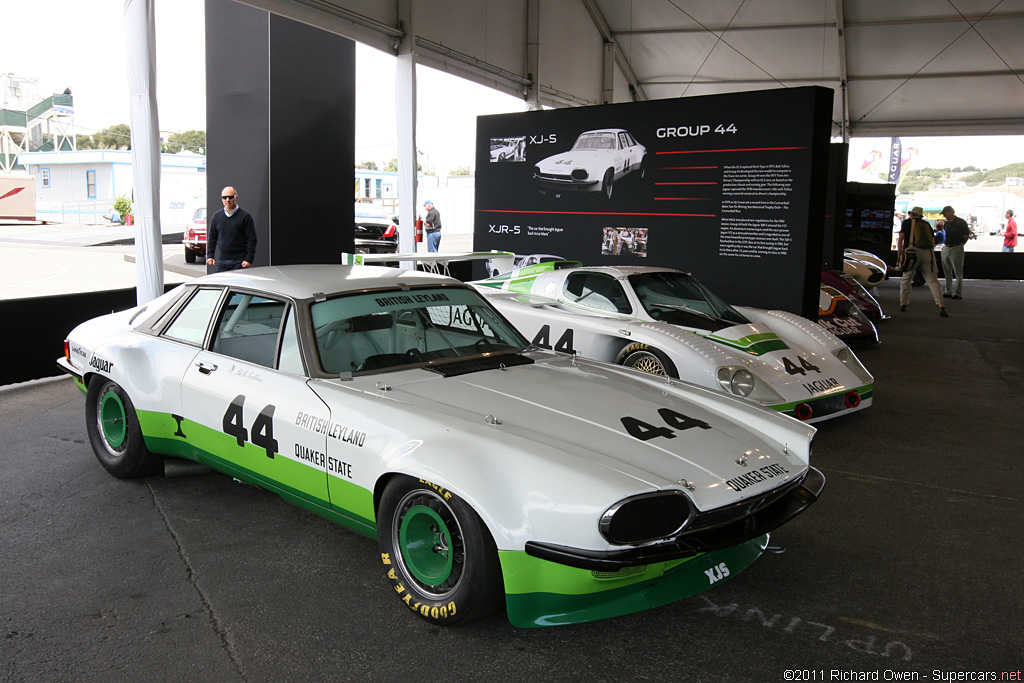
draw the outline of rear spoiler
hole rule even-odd
[[[515,256],[514,252],[496,251],[487,252],[442,252],[365,254],[341,253],[341,265],[363,265],[386,264],[398,262],[408,262],[416,266],[422,266],[422,270],[450,276],[449,264],[453,262],[490,260],[502,269],[507,271],[513,269]]]

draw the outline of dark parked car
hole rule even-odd
[[[396,253],[398,248],[398,229],[395,222],[382,207],[372,204],[356,202],[354,211],[355,223],[355,252],[366,254],[389,253]]]

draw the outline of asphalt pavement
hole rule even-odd
[[[36,382],[0,389],[0,681],[426,681],[430,680],[593,681],[982,680],[955,676],[986,673],[994,680],[1019,680],[1024,656],[1024,495],[1021,324],[1024,314],[1024,282],[967,282],[963,300],[949,302],[950,318],[940,318],[926,291],[918,288],[905,314],[896,305],[897,282],[880,285],[878,295],[892,319],[881,323],[881,344],[856,349],[876,379],[875,406],[819,425],[813,462],[829,479],[821,501],[771,536],[774,548],[743,572],[694,597],[658,609],[600,622],[545,629],[517,630],[501,614],[463,627],[443,628],[418,620],[395,598],[382,571],[376,543],[286,503],[273,495],[215,472],[123,482],[106,475],[87,444],[83,395],[67,379]]]

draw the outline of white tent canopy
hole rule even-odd
[[[409,11],[417,62],[547,105],[559,106],[667,98],[769,88],[820,85],[834,89],[833,133],[837,136],[1024,134],[1024,0],[718,0],[475,0],[245,0],[249,4],[333,31],[394,54],[407,37],[396,17]]]

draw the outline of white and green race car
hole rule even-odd
[[[562,260],[516,269],[474,283],[513,324],[539,347],[567,352],[677,378],[739,397],[811,423],[866,408],[872,404],[873,378],[848,346],[822,326],[789,312],[734,306],[725,303],[690,274],[663,268],[626,266],[616,267],[581,267],[578,262]]]
[[[769,533],[817,500],[825,480],[809,463],[814,428],[731,396],[582,358],[536,349],[472,287],[439,275],[377,267],[292,266],[249,269],[200,277],[141,307],[88,320],[69,333],[60,365],[85,392],[86,430],[99,463],[117,478],[158,474],[166,457],[190,459],[269,490],[312,512],[378,540],[383,568],[400,603],[431,622],[455,625],[505,608],[511,623],[523,627],[576,623],[634,612],[695,594],[739,573],[762,553]]]

